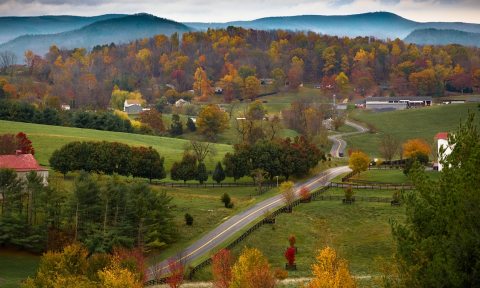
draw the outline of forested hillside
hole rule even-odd
[[[52,46],[46,55],[35,55],[30,52],[25,53],[26,67],[4,66],[1,70],[7,77],[1,81],[0,96],[52,105],[69,102],[76,108],[107,108],[111,102],[112,92],[117,85],[121,90],[138,91],[148,103],[156,103],[166,96],[173,101],[181,97],[192,97],[188,90],[193,89],[197,100],[206,101],[214,96],[213,86],[223,87],[223,100],[228,102],[235,98],[251,98],[259,95],[260,78],[272,78],[274,89],[295,89],[304,83],[313,83],[327,92],[345,97],[387,94],[392,95],[443,95],[447,88],[452,91],[467,91],[478,90],[480,83],[480,49],[456,45],[440,46],[419,46],[405,43],[399,40],[383,41],[370,38],[341,38],[310,33],[280,31],[261,31],[230,27],[223,29],[184,33],[181,37],[176,32],[170,36],[159,35],[122,45],[97,46],[90,52],[82,48],[67,50]]]

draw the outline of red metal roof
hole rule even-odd
[[[448,140],[448,132],[439,132],[441,133],[437,133],[435,136],[435,139],[439,139]]]
[[[18,155],[0,155],[0,168],[6,168],[13,169],[20,172],[27,171],[39,171],[48,170],[40,166],[32,154],[20,154]]]

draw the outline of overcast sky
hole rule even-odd
[[[250,20],[263,17],[311,14],[324,15],[340,15],[379,11],[387,11],[395,13],[409,19],[422,22],[433,21],[480,23],[480,0],[166,0],[14,0],[0,0],[0,16],[71,15],[91,16],[109,13],[121,13],[130,14],[144,12],[158,16],[184,22],[200,21],[205,22],[222,22],[238,20]]]

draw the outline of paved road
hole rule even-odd
[[[284,205],[281,194],[275,196],[263,201],[244,211],[230,218],[179,254],[176,258],[184,264],[188,263],[207,253],[214,248],[221,244],[235,233],[245,227],[257,218],[262,216],[268,211]],[[343,166],[329,169],[304,182],[295,184],[295,190],[298,196],[300,188],[305,186],[312,190],[319,188],[328,184],[330,180],[340,175],[352,171],[346,166]],[[149,280],[156,277],[160,277],[168,273],[168,259],[149,268],[148,275]]]
[[[238,214],[231,217],[183,251],[174,258],[176,261],[180,261],[185,265],[207,253],[228,239],[238,231],[248,226],[249,224],[269,211],[284,205],[284,203],[281,195],[276,195],[257,204]],[[315,176],[310,179],[295,185],[295,190],[297,198],[301,187],[305,186],[312,190],[328,185],[331,180],[339,175],[352,171],[347,165],[329,169]],[[360,133],[364,133],[369,130],[351,121],[345,121],[346,125],[356,128],[357,132],[346,133],[330,136],[329,139],[334,142],[331,150],[334,157],[338,157],[339,153],[343,153],[347,143],[340,137]],[[160,278],[168,273],[168,259],[148,268],[147,280],[156,278]]]
[[[344,136],[354,135],[357,134],[364,133],[368,131],[368,129],[360,125],[353,122],[346,120],[345,124],[354,128],[358,130],[355,132],[345,133],[328,136],[328,139],[333,142],[332,149],[331,147],[330,153],[332,156],[338,158],[344,156],[340,156],[340,154],[345,155],[345,149],[347,145],[347,143],[341,138]]]

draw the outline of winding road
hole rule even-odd
[[[279,194],[256,204],[253,206],[231,217],[180,253],[175,257],[175,261],[179,261],[184,265],[204,255],[225,241],[241,229],[247,227],[249,224],[269,211],[284,205],[282,195]],[[294,187],[297,198],[299,195],[300,187],[308,187],[311,191],[329,184],[330,181],[337,176],[351,171],[348,165],[329,169],[320,173],[308,180],[298,183]],[[330,140],[334,142],[332,149],[336,152],[335,156],[344,151],[346,144],[340,137],[342,136],[363,133],[367,131],[364,127],[346,120],[346,124],[357,129],[358,132],[347,133],[331,136]],[[147,280],[160,278],[168,273],[168,259],[149,267],[147,274]]]
[[[358,130],[356,132],[352,132],[339,134],[328,136],[328,139],[333,142],[332,149],[331,147],[330,153],[332,156],[337,158],[342,157],[345,155],[345,151],[347,144],[342,138],[342,137],[347,136],[354,135],[362,133],[367,133],[368,129],[356,123],[347,120],[346,119],[345,124]]]

